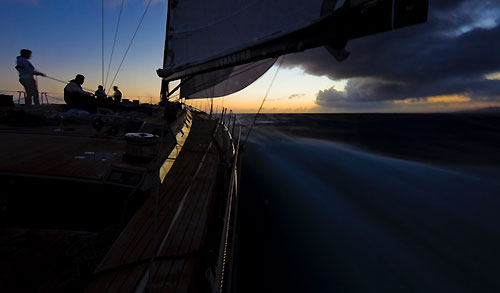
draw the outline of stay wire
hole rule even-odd
[[[110,89],[112,87],[119,72],[120,71],[124,61],[134,40],[140,27],[141,26],[147,12],[152,2],[152,0],[149,0],[146,8],[135,31],[133,36],[122,59],[120,64],[114,77],[110,85]]]
[[[106,78],[104,84],[103,84],[105,91],[107,88],[108,80],[111,66],[114,54],[115,47],[117,39],[118,32],[119,30],[119,26],[121,21],[121,17],[123,9],[124,1],[126,0],[122,0],[119,13],[117,24],[115,31],[114,39],[111,52],[110,58],[107,70]]]
[[[285,58],[284,55],[281,59],[277,69],[270,84],[268,89],[258,110],[255,116],[252,124],[248,132],[247,133],[243,146],[246,146],[246,144],[250,135],[251,132],[256,122],[257,118],[261,111],[265,102],[272,87],[283,62]]]
[[[101,49],[102,53],[101,58],[101,62],[102,80],[103,85],[104,83],[104,0],[101,0],[101,43],[102,47]]]

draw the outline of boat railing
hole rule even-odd
[[[45,99],[45,103],[48,104],[49,104],[48,95],[48,93],[46,92],[41,92],[40,95],[40,103],[43,104],[44,102],[44,97]]]
[[[42,91],[44,92],[39,92],[39,98],[40,104],[65,104],[64,97],[64,93],[60,93],[50,92]],[[147,104],[154,105],[154,100],[152,96],[143,96],[127,95],[122,96],[122,102],[127,103],[132,103]],[[13,102],[16,104],[21,105],[24,103],[26,96],[26,92],[21,90],[6,90],[0,89],[0,94],[9,94],[13,96]]]
[[[231,292],[231,284],[232,278],[231,274],[233,265],[233,257],[235,242],[238,205],[240,163],[239,156],[242,131],[242,126],[237,116],[231,111],[227,114],[227,109],[223,108],[223,110],[218,118],[219,122],[225,129],[231,141],[233,158],[231,162],[230,173],[230,177],[225,214],[224,221],[224,226],[219,253],[219,258],[217,268],[217,276],[213,292]]]
[[[224,129],[230,141],[232,149],[232,157],[230,161],[230,178],[226,198],[226,205],[223,226],[223,232],[221,236],[217,265],[215,275],[215,279],[212,285],[212,292],[231,292],[231,287],[232,278],[231,274],[233,265],[233,259],[232,254],[234,254],[236,241],[235,242],[236,231],[238,198],[239,190],[240,162],[239,157],[242,132],[242,125],[236,114],[233,111],[223,107],[219,113],[217,109],[214,112],[208,113],[192,105],[183,104],[190,110],[204,113],[218,122],[218,125]]]
[[[20,104],[21,102],[21,96],[24,100],[26,97],[26,92],[22,91],[18,91],[18,97],[17,104]]]
[[[25,101],[27,95],[25,91],[15,90],[17,91],[7,91],[1,90],[0,93],[12,93],[12,97],[14,98],[14,95],[17,94],[17,101],[14,102],[18,104],[19,105],[21,105],[21,100]],[[49,104],[49,97],[48,92],[40,92],[39,94],[39,98],[40,104]]]

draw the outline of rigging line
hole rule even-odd
[[[149,0],[146,8],[135,31],[133,36],[122,59],[122,60],[112,81],[110,85],[110,87],[112,87],[117,76],[126,57],[133,42],[140,27],[151,4],[152,0]]]
[[[256,122],[257,118],[261,111],[269,93],[275,80],[283,62],[285,58],[284,55],[281,59],[277,69],[275,73],[267,91],[260,106],[258,111],[255,116],[252,124],[246,136],[243,146],[246,146],[249,136]]]
[[[67,85],[68,84],[70,83],[67,81],[65,81],[55,78],[45,75],[44,77],[58,82],[62,83]],[[83,87],[81,88],[84,89],[84,90],[92,92],[93,90]]]
[[[102,82],[104,85],[104,0],[101,0],[101,49],[102,53],[101,58],[101,64],[102,78]]]
[[[111,52],[110,58],[107,70],[106,78],[104,83],[103,85],[106,92],[110,70],[110,66],[111,66],[114,54],[115,47],[117,39],[117,36],[119,29],[124,2],[126,0],[122,0],[119,13],[118,20],[115,32],[114,39]]]
[[[189,77],[182,79],[180,83],[172,90],[167,94],[165,98],[168,100],[173,94],[183,86],[186,82],[190,80],[192,76],[189,76]],[[179,94],[180,96],[180,93]]]

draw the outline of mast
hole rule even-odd
[[[164,50],[163,63],[163,67],[165,67],[167,63],[168,53],[168,34],[170,26],[170,20],[169,22],[170,13],[171,1],[169,0],[167,6],[166,27],[165,37]],[[162,77],[160,95],[161,101],[160,99],[160,104],[164,104],[168,101],[169,87],[169,81],[163,78]]]

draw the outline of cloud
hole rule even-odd
[[[393,82],[381,79],[367,78],[354,78],[349,80],[344,91],[338,91],[334,87],[324,90],[318,92],[316,99],[316,104],[321,107],[352,111],[363,110],[397,110],[401,103],[408,104],[431,104],[439,102],[444,103],[485,102],[495,102],[500,101],[500,80],[490,80],[482,79],[478,80],[448,79],[440,79],[434,82],[418,83],[403,83],[396,81]],[[441,98],[443,97],[454,97],[456,98]],[[460,99],[456,97],[467,97]],[[430,106],[428,110],[433,110]]]
[[[489,80],[500,80],[500,72],[494,72],[496,73],[485,74],[485,76],[484,77]]]
[[[292,99],[299,98],[307,95],[305,94],[293,94],[289,96],[288,99]]]
[[[403,100],[399,100],[393,102],[399,104],[404,103],[402,104],[431,103],[463,103],[470,102],[472,98],[462,95],[453,95],[449,96],[437,96],[422,98],[411,98]]]
[[[423,98],[433,96],[465,95],[471,98],[471,102],[477,101],[496,100],[500,98],[500,87],[499,80],[491,77],[500,72],[500,7],[497,0],[461,0],[439,0],[431,1],[429,21],[424,24],[350,41],[347,48],[352,55],[342,63],[336,62],[325,49],[320,48],[288,56],[284,64],[288,67],[300,66],[309,74],[325,76],[335,80],[349,79],[344,93],[333,88],[318,92],[316,103],[322,107],[340,107],[352,109],[371,107],[379,108],[395,104],[391,101]]]

